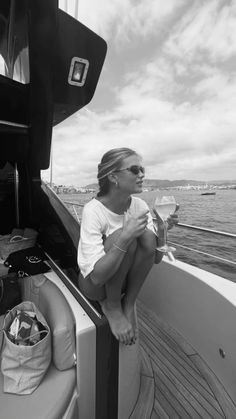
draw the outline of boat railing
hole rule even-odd
[[[188,228],[189,229],[196,230],[209,233],[220,235],[225,237],[236,238],[236,234],[234,233],[225,232],[212,229],[196,226],[187,224],[179,223],[178,222],[178,227]]]
[[[203,227],[186,224],[182,223],[178,223],[176,227],[189,229],[195,231],[200,231],[202,232],[220,236],[223,237],[231,238],[236,239],[236,234],[207,228]],[[177,243],[170,240],[168,240],[169,243],[177,247],[203,255],[218,260],[222,262],[228,263],[232,265],[236,265],[236,262],[228,259],[224,258],[221,256],[214,255],[208,252],[204,252],[204,251]],[[156,220],[154,217],[154,221]]]
[[[70,210],[72,210],[72,215],[74,215],[78,223],[80,223],[80,217],[76,209],[76,207],[82,207],[85,205],[83,204],[77,203],[65,200],[63,200],[64,204],[67,204],[68,205]]]

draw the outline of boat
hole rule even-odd
[[[79,223],[60,199],[41,179],[41,170],[49,168],[51,135],[53,127],[83,107],[92,99],[106,55],[107,46],[105,41],[59,8],[56,0],[2,0],[0,6],[1,31],[0,38],[1,69],[0,82],[1,101],[0,114],[1,147],[0,162],[0,235],[7,235],[15,228],[32,228],[38,232],[37,245],[43,251],[48,270],[19,278],[23,299],[34,302],[47,320],[52,334],[52,362],[40,385],[32,394],[26,395],[4,393],[2,372],[0,372],[0,419],[130,419],[219,418],[236,419],[236,341],[235,336],[236,296],[234,283],[204,270],[174,259],[172,254],[165,255],[161,264],[154,265],[141,291],[136,310],[139,324],[139,338],[133,346],[121,345],[112,335],[107,321],[98,306],[87,299],[78,289],[77,249],[79,237]],[[1,265],[0,275],[7,268]],[[0,330],[4,319],[0,316]]]
[[[204,192],[200,194],[202,195],[216,195],[216,192],[214,191],[207,191],[209,192]]]

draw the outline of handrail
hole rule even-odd
[[[202,227],[190,225],[182,223],[179,223],[175,225],[178,227],[185,228],[193,230],[200,231],[217,235],[230,238],[236,238],[236,234],[234,233],[225,232],[212,229],[210,229]],[[191,247],[182,245],[178,243],[173,242],[169,240],[169,243],[175,246],[197,253],[219,260],[223,262],[231,264],[236,265],[236,262],[214,255],[211,254]],[[152,219],[156,220],[156,217]]]
[[[77,206],[84,207],[84,204],[74,203],[76,202],[64,201],[66,200],[62,201],[67,204],[73,205]]]
[[[181,245],[181,244],[170,241],[167,241],[171,244],[178,247],[191,251],[201,254],[205,256],[211,257],[221,261],[221,262],[225,262],[231,264],[236,265],[236,262],[232,261],[229,260],[212,254],[198,250],[199,249],[192,248],[188,246]]]
[[[177,226],[201,231],[215,234],[227,237],[236,238],[236,234],[234,233],[224,232],[212,229],[190,225],[181,223],[178,223]]]
[[[181,223],[176,224],[177,227],[181,227],[189,229],[196,230],[204,232],[211,233],[227,237],[232,238],[236,238],[236,233],[232,233],[215,230],[197,226]],[[157,220],[154,216],[153,219],[155,221]]]

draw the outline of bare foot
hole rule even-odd
[[[123,312],[120,304],[115,303],[105,300],[100,303],[103,312],[107,318],[112,332],[117,339],[122,343],[129,345],[133,343],[134,337],[134,332],[133,328],[131,324],[127,319]]]
[[[133,305],[129,305],[128,302],[127,304],[124,298],[123,303],[123,308],[124,314],[128,320],[131,324],[133,328],[134,332],[134,339],[135,341],[138,337],[138,327],[137,318],[134,307]]]

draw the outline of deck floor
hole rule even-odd
[[[236,407],[214,375],[196,352],[181,336],[155,315],[138,303],[137,308],[139,327],[139,336],[142,359],[141,384],[140,393],[144,394],[140,398],[137,404],[137,408],[130,419],[201,419],[236,419]]]

